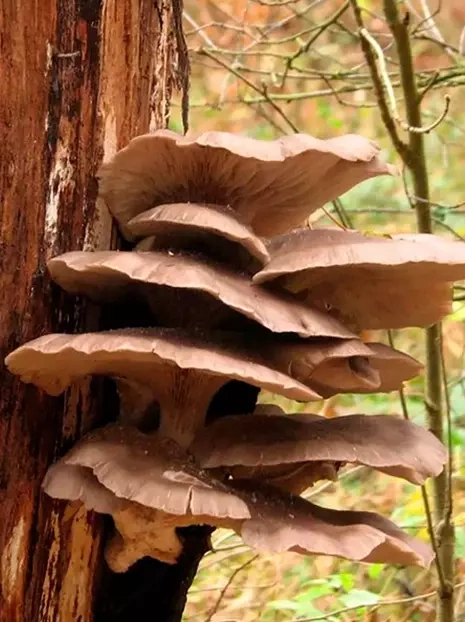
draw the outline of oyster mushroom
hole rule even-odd
[[[62,255],[48,262],[48,268],[54,281],[70,293],[86,295],[96,300],[109,302],[122,297],[130,291],[139,290],[148,300],[154,312],[166,325],[173,314],[173,303],[168,293],[176,291],[180,305],[189,318],[198,318],[191,313],[196,300],[191,298],[192,304],[187,307],[182,297],[183,292],[192,290],[204,293],[218,301],[221,312],[225,306],[257,322],[273,332],[295,332],[303,337],[318,336],[344,338],[355,336],[338,321],[326,314],[298,302],[286,292],[273,292],[252,283],[249,278],[197,257],[159,252],[130,252],[108,251],[92,252],[77,251]],[[211,309],[207,320],[212,319]],[[206,315],[202,307],[199,313]]]
[[[350,393],[387,392],[401,388],[403,382],[410,379],[418,374],[422,366],[413,358],[382,344],[365,344],[358,340],[338,340],[332,339],[306,340],[296,339],[288,340],[279,347],[272,347],[263,346],[262,351],[273,364],[320,394],[324,398],[340,393]]]
[[[108,426],[82,439],[75,448],[49,471],[43,486],[47,493],[66,499],[78,497],[86,501],[87,496],[55,485],[63,467],[76,469],[78,477],[85,472],[85,483],[89,482],[89,473],[94,479],[92,486],[101,486],[114,495],[116,506],[108,508],[114,519],[117,532],[107,545],[106,558],[112,569],[118,572],[124,571],[137,560],[147,555],[173,564],[183,548],[175,528],[195,524],[206,524],[231,528],[241,535],[245,543],[261,551],[276,552],[291,550],[305,554],[318,553],[368,561],[427,564],[432,556],[429,547],[404,534],[392,522],[367,512],[343,512],[321,508],[300,498],[254,480],[223,482],[204,470],[178,445],[157,433],[149,436],[124,426]]]
[[[302,554],[320,554],[334,556],[363,562],[429,566],[434,556],[430,545],[405,533],[389,520],[370,512],[340,511],[320,507],[302,498],[263,484],[259,485],[253,480],[236,482],[235,487],[238,491],[253,493],[255,501],[253,506],[251,519],[242,522],[239,531],[243,541],[257,551],[280,553],[287,551],[293,551]]]
[[[272,260],[253,278],[256,283],[275,282],[288,289],[313,305],[330,311],[355,329],[401,328],[411,326],[429,326],[451,312],[451,285],[454,281],[465,278],[465,244],[426,234],[405,234],[380,237],[339,229],[298,229],[271,240],[268,247]]]
[[[18,348],[6,358],[6,364],[11,372],[21,376],[23,381],[32,383],[52,395],[58,395],[76,380],[90,374],[106,375],[118,378],[126,378],[151,388],[155,401],[159,402],[161,414],[160,431],[185,446],[190,442],[198,427],[203,427],[208,406],[215,392],[230,379],[237,379],[293,399],[306,400],[318,399],[319,395],[296,380],[272,367],[255,353],[256,345],[252,342],[249,348],[237,346],[238,335],[212,331],[207,334],[196,332],[190,334],[168,329],[124,329],[77,335],[53,334],[40,337]]]
[[[446,459],[446,451],[442,444],[433,434],[409,421],[393,416],[379,415],[375,416],[353,415],[328,419],[314,414],[280,415],[251,414],[247,417],[229,416],[214,422],[199,432],[189,450],[203,468],[226,467],[233,477],[265,480],[288,491],[300,494],[318,479],[335,479],[340,464],[352,463],[361,464],[420,485],[429,477],[437,476],[443,469]]]
[[[380,160],[377,144],[357,135],[347,135],[325,140],[302,134],[286,136],[274,141],[264,141],[222,132],[205,132],[194,138],[185,137],[168,130],[159,131],[136,137],[109,162],[103,165],[99,172],[100,193],[127,239],[132,239],[133,235],[128,222],[142,212],[162,204],[184,202],[207,203],[228,205],[259,235],[268,236],[278,234],[300,224],[315,210],[365,180],[375,176],[394,173],[394,169]]]
[[[199,468],[191,456],[170,439],[157,434],[147,436],[128,426],[110,425],[87,435],[64,457],[49,469],[43,483],[44,490],[50,497],[83,502],[87,509],[112,515],[115,523],[116,533],[107,545],[105,556],[111,568],[117,572],[125,571],[137,560],[148,555],[167,563],[175,563],[182,550],[182,544],[175,528],[196,524],[221,524],[251,517],[248,505],[237,493],[212,475]]]
[[[241,222],[238,214],[227,206],[188,203],[159,205],[140,214],[129,221],[126,228],[136,237],[142,236],[148,240],[142,248],[146,250],[175,249],[205,254],[214,259],[221,260],[243,269],[255,271],[266,265],[270,258],[264,242],[246,225]]]

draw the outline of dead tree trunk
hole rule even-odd
[[[128,574],[117,576],[106,571],[101,555],[101,542],[105,535],[105,524],[94,514],[47,499],[39,490],[46,468],[84,432],[111,416],[99,383],[82,383],[61,399],[51,399],[9,374],[3,365],[4,356],[20,344],[48,332],[75,332],[99,326],[98,310],[54,288],[46,272],[46,262],[52,256],[69,250],[116,247],[118,241],[105,208],[96,201],[95,173],[100,163],[135,135],[165,125],[171,91],[187,79],[184,51],[180,47],[181,0],[3,0],[0,9],[0,345],[0,619],[10,622],[97,622],[129,619],[167,621],[180,619],[185,595],[205,548],[205,538],[187,538],[186,554],[179,565],[170,568],[151,560],[144,560]]]

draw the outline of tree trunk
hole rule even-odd
[[[97,188],[94,177],[101,161],[138,134],[165,125],[172,87],[187,83],[180,30],[180,0],[2,0],[0,11],[0,263],[0,359],[22,343],[49,332],[78,332],[99,327],[99,309],[65,294],[52,285],[45,269],[48,258],[68,250],[112,248],[119,244],[104,206],[96,200]],[[206,545],[206,537],[186,537],[186,551],[179,565],[170,568],[151,560],[142,560],[130,573],[117,576],[106,570],[101,554],[106,525],[104,519],[75,506],[49,500],[39,489],[48,465],[65,452],[82,433],[113,416],[109,403],[102,401],[102,383],[84,381],[61,398],[51,398],[20,382],[0,365],[0,619],[10,622],[80,622],[124,620],[179,620],[186,593]]]

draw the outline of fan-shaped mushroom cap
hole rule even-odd
[[[130,427],[110,425],[86,436],[63,458],[49,469],[43,484],[44,491],[51,497],[69,500],[81,500],[87,509],[113,515],[117,532],[108,544],[105,553],[106,560],[115,572],[125,571],[140,558],[148,555],[166,563],[175,563],[182,550],[182,545],[175,531],[177,527],[206,523],[216,525],[250,517],[249,505],[232,489],[200,468],[189,455],[170,439],[156,435],[147,436]],[[209,511],[207,517],[202,514],[203,510]]]
[[[300,292],[314,305],[332,310],[340,317],[356,327],[365,329],[398,328],[409,326],[426,326],[440,319],[451,310],[450,282],[465,278],[465,243],[425,234],[406,234],[383,237],[365,235],[358,232],[338,229],[299,229],[271,240],[268,247],[271,259],[264,269],[254,276],[254,281],[260,283],[275,280],[295,293]]]
[[[236,311],[257,322],[274,332],[295,332],[303,337],[326,336],[342,338],[354,337],[337,319],[299,303],[284,293],[274,293],[254,284],[246,277],[194,257],[157,252],[141,253],[112,251],[90,252],[77,251],[58,256],[47,264],[53,280],[70,293],[87,295],[99,301],[110,301],[124,295],[130,287],[138,286],[150,302],[152,286],[163,286],[188,290],[192,289],[204,292]],[[156,296],[155,311],[160,305],[160,296]],[[172,313],[171,305],[167,305],[166,314]]]
[[[340,556],[358,560],[397,563],[426,563],[429,559],[429,549],[404,534],[388,521],[369,513],[341,512],[320,508],[301,499],[255,481],[235,481],[223,483],[200,468],[188,454],[169,439],[156,435],[147,436],[129,428],[112,425],[92,433],[85,438],[48,473],[47,492],[57,491],[56,482],[64,472],[62,467],[77,469],[71,475],[71,488],[67,491],[60,487],[67,484],[62,476],[57,496],[79,498],[85,502],[90,499],[75,487],[75,479],[84,473],[96,478],[92,488],[102,487],[106,495],[115,494],[120,505],[112,506],[113,500],[99,509],[111,511],[119,534],[108,544],[106,558],[113,570],[121,572],[143,556],[148,555],[173,564],[181,552],[181,544],[175,531],[176,527],[194,524],[206,524],[229,527],[241,534],[245,542],[255,548],[269,552],[291,550],[303,553],[317,553]],[[91,499],[92,507],[97,504]]]
[[[393,416],[378,415],[374,416],[352,415],[328,419],[311,414],[289,415],[252,415],[245,417],[230,416],[217,420],[199,432],[189,449],[203,468],[216,468],[222,466],[232,466],[255,467],[310,462],[357,463],[372,467],[397,477],[401,477],[416,484],[423,484],[426,478],[438,475],[443,469],[446,459],[445,447],[433,434],[409,421]]]
[[[254,262],[258,267],[262,267],[271,259],[263,241],[252,232],[251,228],[240,222],[238,213],[226,206],[198,204],[192,203],[175,203],[158,206],[140,214],[127,223],[128,230],[135,236],[154,236],[150,250],[169,247],[177,249],[199,250],[205,247],[210,251],[208,255],[212,253],[215,257],[234,259],[237,266],[237,257],[240,256],[239,266],[247,266]]]
[[[385,392],[385,393],[398,390],[402,387],[403,383],[413,378],[419,374],[424,367],[419,361],[404,353],[381,343],[371,342],[366,344],[374,354],[369,359],[371,365],[379,375],[380,379],[380,385],[376,390],[377,393]],[[361,387],[356,389],[358,393],[369,393],[373,391]],[[313,387],[317,390],[316,385]]]
[[[357,392],[361,389],[370,392],[376,392],[381,382],[378,371],[371,365],[371,359],[376,357],[375,353],[365,344],[358,340],[337,340],[333,339],[305,340],[295,338],[278,347],[264,347],[263,353],[280,369],[288,373],[309,387],[318,386],[322,391],[321,395],[325,397],[339,393],[350,392]]]
[[[178,372],[190,370],[204,376],[240,380],[296,400],[310,400],[320,397],[297,381],[272,367],[255,355],[255,349],[251,343],[250,351],[234,346],[236,335],[212,331],[208,333],[194,332],[190,335],[177,330],[163,329],[122,329],[77,335],[57,334],[45,335],[23,345],[7,356],[5,362],[11,372],[21,376],[23,381],[33,383],[51,395],[59,395],[74,381],[81,377],[92,374],[131,378],[158,388],[166,385],[167,378],[163,371]]]
[[[270,236],[284,231],[303,222],[313,211],[370,177],[393,173],[393,168],[379,160],[379,149],[373,142],[356,135],[350,135],[324,140],[301,134],[286,136],[274,141],[263,141],[222,132],[206,132],[194,138],[183,137],[169,130],[163,130],[135,138],[108,163],[103,165],[99,173],[101,195],[127,238],[132,235],[126,223],[139,214],[158,205],[173,202],[191,202],[230,205],[258,235]]]
[[[133,428],[117,425],[110,425],[86,435],[63,459],[64,464],[80,468],[84,467],[90,470],[101,484],[119,498],[139,503],[145,506],[176,515],[206,515],[236,519],[248,518],[250,514],[246,504],[220,481],[200,468],[190,456],[176,443],[171,439],[157,434],[146,435]]]
[[[335,358],[331,358],[316,368],[307,381],[304,380],[304,376],[293,373],[294,377],[318,392],[324,399],[339,393],[386,393],[401,389],[404,383],[419,374],[423,368],[422,364],[411,356],[380,343],[365,343],[371,352],[364,358],[357,357],[349,358],[337,357],[337,350],[335,354]]]
[[[280,492],[273,487],[262,486],[258,487],[255,481],[237,482],[235,486],[238,490],[253,491],[255,501],[252,519],[245,521],[240,529],[240,533],[245,543],[259,551],[281,553],[287,551],[335,556],[363,562],[428,566],[434,556],[429,545],[406,534],[389,520],[370,512],[338,511],[317,506],[299,497]]]
[[[122,508],[123,504],[122,500],[118,498],[97,480],[90,469],[67,464],[65,460],[62,459],[49,468],[42,484],[42,488],[48,496],[56,499],[72,501],[79,501],[83,503],[87,510],[94,510],[99,513],[112,514]]]

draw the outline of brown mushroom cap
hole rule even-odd
[[[339,393],[361,393],[384,392],[401,388],[403,382],[418,374],[421,368],[420,364],[409,356],[381,344],[365,344],[358,340],[339,340],[331,339],[305,340],[296,338],[292,340],[288,340],[278,346],[263,344],[262,351],[275,366],[311,388],[326,398]]]
[[[42,487],[46,494],[52,498],[71,501],[79,501],[83,503],[87,510],[94,510],[99,513],[112,514],[122,508],[122,501],[100,483],[92,473],[90,469],[67,464],[63,458],[49,468],[43,481]]]
[[[236,335],[211,331],[206,334],[198,332],[188,334],[168,329],[124,329],[77,335],[53,334],[40,337],[20,347],[6,357],[5,362],[11,372],[21,376],[23,381],[33,383],[51,395],[58,395],[77,379],[90,374],[96,374],[130,378],[146,384],[162,384],[166,382],[163,371],[191,370],[207,377],[221,377],[240,380],[293,399],[306,400],[318,399],[318,395],[297,381],[272,367],[255,355],[254,343],[249,350],[235,347]]]
[[[174,202],[191,202],[230,205],[258,235],[275,235],[298,225],[315,210],[359,183],[374,176],[393,173],[393,168],[379,160],[379,149],[373,142],[356,135],[345,135],[324,141],[304,134],[286,136],[274,141],[264,141],[222,132],[205,132],[194,138],[185,137],[168,130],[161,130],[134,139],[99,170],[100,193],[127,238],[132,236],[126,224],[135,216],[158,205]]]
[[[325,399],[334,395],[342,393],[386,393],[401,389],[404,383],[419,374],[423,368],[422,364],[411,356],[380,343],[364,343],[371,350],[364,358],[358,357],[349,358],[337,357],[337,349],[334,358],[330,358],[316,368],[306,382],[303,376],[293,372],[293,376],[316,391]]]
[[[182,551],[182,544],[176,532],[177,527],[206,523],[220,525],[250,517],[249,505],[235,491],[200,469],[186,453],[170,439],[144,435],[129,427],[111,425],[90,434],[79,442],[68,454],[49,469],[43,483],[44,490],[51,497],[66,500],[78,500],[84,503],[86,509],[112,515],[117,531],[107,544],[104,556],[113,572],[124,572],[141,557],[150,556],[166,563],[174,564]],[[205,516],[196,512],[207,508],[211,515]],[[169,508],[170,514],[156,508]]]
[[[334,310],[340,318],[348,321],[356,327],[365,329],[398,328],[409,326],[426,326],[438,320],[451,310],[450,282],[465,278],[465,244],[426,234],[406,234],[383,237],[365,235],[358,232],[338,229],[299,229],[271,240],[268,248],[272,259],[254,278],[255,282],[262,283],[274,280],[293,292],[303,294],[312,305]]]
[[[394,416],[376,415],[372,416],[352,415],[328,419],[314,415],[302,414],[298,415],[250,415],[246,417],[230,416],[219,419],[200,431],[189,449],[203,468],[212,468],[241,465],[250,467],[310,462],[354,463],[366,465],[416,484],[423,484],[426,478],[437,476],[443,469],[446,459],[445,447],[432,433],[409,421]]]
[[[211,246],[214,252],[227,248],[221,255],[244,255],[241,263],[249,263],[252,257],[261,268],[271,259],[263,241],[252,232],[251,228],[239,221],[237,212],[226,206],[210,205],[190,203],[175,203],[158,206],[140,214],[127,223],[127,228],[133,236],[155,236],[150,250],[154,250],[161,245],[168,245],[175,248],[190,248],[192,243]]]
[[[246,544],[259,551],[281,553],[287,551],[292,551],[304,554],[324,554],[363,562],[428,566],[433,557],[433,551],[429,545],[406,534],[389,520],[370,512],[338,511],[317,506],[300,497],[281,492],[270,486],[257,486],[256,481],[244,481],[235,483],[235,489],[251,491],[255,500],[251,519],[244,522],[240,530],[242,538]]]
[[[273,332],[294,332],[303,337],[318,336],[346,338],[355,336],[335,318],[300,303],[284,293],[278,294],[252,284],[249,278],[194,257],[158,252],[128,252],[108,251],[92,252],[76,251],[59,256],[49,261],[48,268],[53,279],[69,293],[87,295],[99,301],[111,301],[126,294],[130,287],[139,286],[150,302],[151,286],[163,286],[188,290],[192,289],[204,292],[241,314],[261,324]],[[159,295],[155,300],[159,305]]]
[[[420,362],[409,355],[384,344],[373,342],[365,343],[373,353],[369,360],[371,365],[379,375],[380,379],[380,385],[376,390],[377,393],[386,393],[400,389],[405,382],[419,375],[423,368],[423,366]],[[369,393],[373,391],[363,388],[357,388],[357,393]]]
[[[194,514],[239,519],[248,518],[250,514],[246,504],[218,479],[199,468],[193,459],[171,439],[156,434],[146,435],[133,428],[116,425],[110,425],[86,435],[62,460],[67,465],[89,469],[101,484],[119,498],[139,503],[145,506],[176,515]]]
[[[112,425],[92,433],[85,438],[49,472],[48,494],[53,488],[53,471],[64,473],[62,466],[77,469],[71,473],[72,486],[67,491],[58,485],[59,498],[74,497],[89,501],[74,485],[75,476],[91,472],[105,491],[117,495],[122,505],[99,508],[112,511],[118,533],[110,542],[106,551],[107,560],[114,571],[122,572],[143,556],[148,555],[173,564],[181,552],[181,544],[175,532],[176,527],[192,524],[207,524],[229,527],[241,534],[245,542],[256,549],[271,552],[291,550],[301,553],[318,553],[374,562],[427,564],[431,556],[429,548],[404,534],[391,522],[367,512],[341,512],[320,508],[302,499],[256,481],[234,481],[224,484],[200,468],[185,452],[169,439],[156,435],[146,436],[130,428]]]

